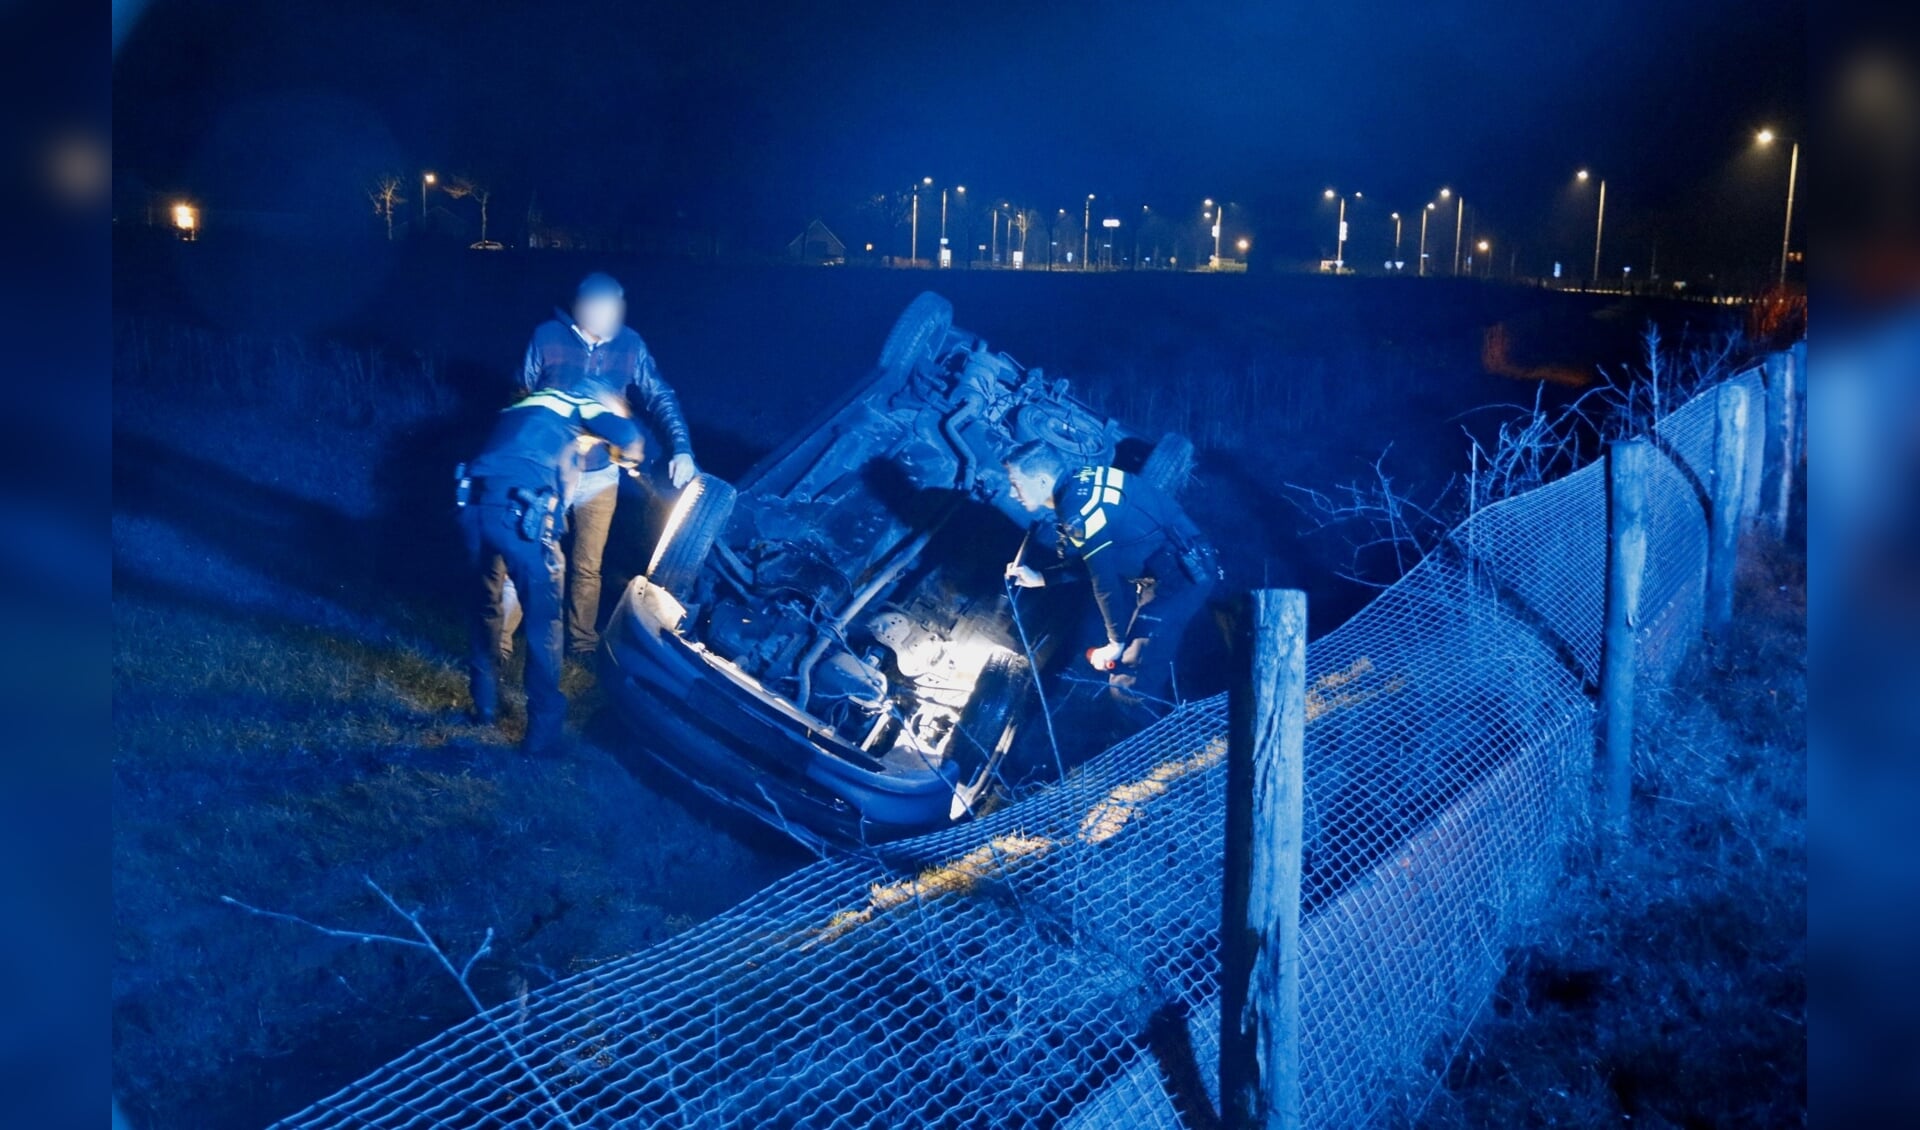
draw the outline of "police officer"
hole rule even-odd
[[[535,329],[525,355],[519,380],[521,396],[545,388],[601,400],[624,399],[633,412],[649,418],[671,449],[667,472],[673,488],[682,488],[697,474],[688,428],[674,391],[661,377],[645,341],[625,323],[624,288],[609,275],[594,272],[579,284],[571,311],[555,311],[555,317]],[[589,657],[597,647],[602,563],[619,491],[620,469],[612,465],[606,444],[590,438],[583,441],[584,465],[577,491],[569,507],[571,542],[568,548],[567,648],[571,655]]]
[[[561,597],[565,562],[558,543],[557,524],[579,483],[582,455],[578,440],[588,435],[613,446],[611,458],[637,458],[641,435],[623,404],[553,389],[535,391],[502,412],[481,454],[460,469],[457,503],[470,568],[475,578],[472,642],[469,660],[473,712],[477,721],[492,723],[498,711],[497,675],[506,623],[501,587],[508,576],[518,593],[528,639],[526,673],[528,722],[523,749],[531,754],[551,749],[561,737],[567,705],[559,686],[562,657]]]
[[[1214,550],[1175,501],[1147,480],[1112,467],[1072,467],[1059,450],[1039,440],[1016,447],[1005,461],[1013,497],[1031,514],[1050,514],[1057,524],[1061,556],[1083,566],[1106,630],[1107,644],[1087,651],[1088,662],[1122,692],[1156,696],[1165,691],[1187,627],[1203,607],[1220,572]],[[1019,560],[1006,566],[1007,579],[1023,588],[1046,585],[1046,573]]]

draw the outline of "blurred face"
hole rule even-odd
[[[1053,507],[1053,493],[1057,481],[1054,475],[1045,472],[1025,473],[1015,468],[1007,467],[1012,497],[1029,512],[1036,512]]]
[[[625,306],[623,299],[616,297],[603,297],[582,300],[576,303],[573,310],[575,321],[581,330],[599,340],[608,340],[617,334],[623,325]]]

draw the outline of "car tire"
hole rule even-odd
[[[923,360],[933,360],[953,324],[953,311],[950,301],[929,290],[915,297],[896,320],[883,345],[878,362],[881,369],[891,372],[914,365]]]
[[[732,514],[737,496],[733,485],[711,475],[699,473],[682,491],[671,507],[647,572],[650,581],[681,600],[690,594],[715,541],[719,538]]]
[[[1192,478],[1196,463],[1195,448],[1191,441],[1179,433],[1167,433],[1151,450],[1141,467],[1140,476],[1171,496],[1178,496]]]
[[[1014,420],[1015,439],[1020,442],[1041,441],[1061,452],[1072,464],[1098,465],[1111,460],[1113,453],[1106,424],[1089,413],[1071,406],[1035,403],[1019,409]]]
[[[960,781],[969,782],[994,759],[1024,706],[1033,682],[1030,666],[1025,658],[1010,652],[1003,652],[990,659],[983,669],[957,722],[948,748],[960,769]]]

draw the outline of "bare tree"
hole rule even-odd
[[[491,189],[488,184],[478,181],[467,175],[454,177],[446,188],[447,195],[456,198],[472,198],[479,206],[480,229],[479,245],[488,243],[488,218]]]
[[[1031,255],[1028,250],[1028,240],[1032,227],[1043,223],[1043,216],[1040,210],[1033,208],[1023,208],[1018,210],[1015,219],[1016,226],[1019,233],[1019,249],[1027,261],[1026,265],[1031,266]]]
[[[387,239],[392,242],[394,236],[394,214],[397,206],[406,202],[406,197],[399,192],[404,182],[399,175],[390,172],[380,174],[367,189],[367,195],[372,204],[374,214],[384,219]]]
[[[890,252],[898,235],[900,227],[908,223],[911,209],[911,199],[907,192],[876,193],[863,200],[858,210],[861,225],[869,230],[878,227],[884,234],[878,244]]]

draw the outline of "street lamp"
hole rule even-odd
[[[1787,279],[1788,261],[1797,175],[1799,142],[1794,139],[1791,143],[1791,151],[1785,219],[1784,223],[1780,264],[1780,284],[1784,289]],[[1770,129],[1762,129],[1756,135],[1757,142],[1763,146],[1770,145],[1778,136]]]
[[[421,212],[423,221],[427,214],[427,194],[430,187],[437,183],[437,176],[432,172],[423,172],[422,179]]]
[[[1456,228],[1453,259],[1452,274],[1458,276],[1461,263],[1461,245],[1463,229],[1464,201],[1464,196],[1454,196],[1449,189],[1443,187],[1440,191],[1440,195],[1443,199],[1454,197],[1456,209]]]
[[[1488,278],[1491,276],[1491,260],[1487,253],[1490,251],[1490,241],[1483,239],[1476,243],[1476,250],[1483,256],[1483,260],[1486,264],[1485,272]]]
[[[1437,206],[1434,202],[1428,202],[1425,206],[1421,215],[1421,230],[1419,248],[1419,254],[1418,277],[1424,277],[1428,256],[1426,250],[1428,219]]]
[[[1400,262],[1400,253],[1402,238],[1402,215],[1396,211],[1390,214],[1395,226],[1394,249],[1394,260],[1396,264]]]
[[[1344,269],[1344,246],[1347,236],[1347,223],[1345,219],[1346,196],[1338,193],[1332,188],[1327,188],[1322,195],[1326,199],[1339,201],[1335,267],[1335,274],[1341,273]],[[1356,192],[1352,194],[1355,199],[1362,199],[1362,193]]]
[[[918,198],[921,187],[932,185],[934,179],[929,176],[923,178],[921,182],[913,187],[912,196],[910,255],[910,265],[917,265],[918,261],[917,247],[918,231]]]
[[[1095,198],[1095,194],[1089,193],[1086,198],[1083,220],[1083,235],[1082,270],[1090,269],[1090,220],[1091,204]]]
[[[180,238],[184,241],[191,241],[197,238],[197,210],[189,203],[181,202],[174,205],[171,212],[173,224],[177,230]]]
[[[1599,183],[1598,211],[1596,221],[1596,230],[1593,261],[1591,276],[1594,287],[1597,289],[1599,276],[1606,195],[1606,181],[1602,178]],[[1583,183],[1590,179],[1589,170],[1581,169],[1576,173],[1576,179]]]
[[[939,264],[941,268],[948,268],[951,264],[951,250],[948,234],[948,191],[943,188],[941,196],[941,230],[939,248]],[[964,186],[957,186],[955,190],[958,194],[964,195],[965,190]]]

